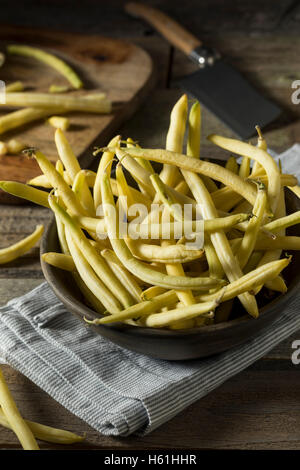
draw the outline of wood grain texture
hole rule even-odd
[[[299,367],[291,363],[292,341],[300,339],[300,330],[273,349],[268,355],[187,409],[148,436],[122,439],[102,436],[63,408],[27,379],[6,365],[3,369],[10,387],[23,413],[27,418],[82,433],[87,431],[85,449],[169,449],[173,448],[226,449],[300,449],[299,380]],[[300,22],[299,7],[288,11],[292,1],[253,1],[191,0],[183,5],[182,1],[144,0],[149,4],[162,9],[209,43],[216,45],[233,59],[236,66],[277,99],[294,115],[299,115],[300,106],[291,105],[290,86],[293,80],[299,78],[299,32]],[[1,21],[15,24],[57,28],[115,36],[133,41],[147,50],[158,65],[158,86],[137,113],[120,128],[121,135],[138,139],[145,146],[163,146],[171,107],[182,92],[175,86],[178,76],[190,72],[193,65],[182,53],[176,52],[169,68],[170,48],[149,26],[124,14],[121,0],[102,2],[98,0],[75,1],[57,2],[27,0],[25,9],[21,0],[2,0]],[[17,260],[15,266],[8,265],[0,267],[0,301],[3,305],[9,299],[27,292],[43,281],[35,252],[27,265],[27,272],[22,272],[24,260]],[[27,205],[23,208],[0,206],[0,238],[2,246],[32,231],[37,221],[47,221],[49,211]],[[271,148],[282,150],[300,140],[299,123],[295,120],[269,132],[268,141]],[[223,158],[225,152],[205,143],[205,136],[212,132],[231,134],[208,110],[203,109],[203,154]],[[0,427],[0,447],[17,449],[19,445],[12,432]],[[43,448],[50,449],[56,446],[42,444]],[[166,89],[166,83],[171,83],[172,89]],[[68,447],[58,446],[61,450]]]
[[[124,121],[134,113],[149,92],[154,83],[154,72],[151,59],[147,53],[140,48],[128,42],[99,36],[68,34],[61,32],[48,32],[23,28],[0,27],[0,49],[5,50],[5,45],[11,43],[21,43],[41,47],[61,57],[69,63],[77,70],[89,92],[104,92],[113,104],[113,112],[108,115],[81,113],[73,113],[67,114],[72,125],[66,134],[76,155],[82,164],[87,165],[93,159],[92,152],[94,145],[105,145]],[[8,83],[12,82],[21,78],[26,88],[46,92],[51,84],[61,85],[68,83],[56,71],[33,59],[16,56],[8,56],[5,64],[1,69],[1,79]],[[49,125],[45,125],[44,119],[6,133],[1,137],[4,141],[15,136],[27,145],[39,148],[54,162],[57,158],[57,153],[54,141],[54,129]],[[36,162],[21,155],[0,157],[0,179],[16,180],[23,182],[39,174],[40,170]],[[86,91],[71,91],[74,96],[84,93]],[[1,191],[2,200],[7,197]],[[10,196],[8,202],[15,202]],[[0,115],[4,115],[6,111],[2,110]]]
[[[66,410],[22,375],[7,366],[2,366],[8,384],[25,417],[49,425],[64,428],[79,434],[87,432],[86,441],[70,448],[83,449],[191,449],[299,449],[300,443],[299,435],[300,417],[298,398],[300,390],[300,374],[294,370],[248,370],[241,373],[198,402],[192,405],[167,423],[147,436],[143,437],[115,438],[101,435]],[[0,448],[19,448],[19,444],[11,431],[1,428],[0,439]],[[68,449],[68,446],[41,443],[41,449]],[[263,365],[269,362],[265,359],[260,361]]]
[[[246,35],[250,32],[269,32],[277,28],[285,31],[287,35],[299,33],[299,7],[294,0],[282,0],[278,3],[273,0],[254,1],[218,0],[190,0],[184,4],[181,0],[144,0],[143,3],[159,8],[167,14],[170,15],[193,33],[201,37],[200,32],[209,32],[213,37],[218,31],[226,34],[235,31],[244,33]],[[131,38],[135,32],[140,35],[150,34],[150,27],[137,20],[133,21],[129,16],[124,13],[124,0],[84,0],[64,0],[63,4],[59,1],[43,0],[38,2],[34,0],[26,0],[26,8],[21,8],[24,4],[22,0],[14,0],[13,6],[10,0],[1,0],[1,19],[3,23],[32,26],[39,26],[43,28],[54,28],[60,27],[69,31],[76,31],[102,34],[110,36]]]
[[[187,55],[189,55],[196,47],[201,46],[201,41],[178,23],[169,16],[160,10],[138,2],[127,2],[125,5],[125,11],[133,17],[144,20],[157,30],[161,35],[169,41],[172,45],[176,47]]]

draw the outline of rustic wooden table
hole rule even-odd
[[[299,368],[291,363],[292,341],[300,338],[300,331],[259,361],[146,437],[112,438],[101,435],[71,414],[26,378],[8,366],[2,367],[9,386],[24,416],[29,419],[87,434],[85,443],[73,448],[90,449],[149,449],[168,448],[227,449],[300,449],[300,379]],[[223,4],[222,0],[191,1],[182,6],[181,0],[147,2],[161,7],[203,38],[229,56],[234,64],[268,95],[280,102],[286,112],[281,122],[267,133],[270,148],[281,151],[300,139],[300,107],[291,103],[291,81],[300,78],[300,66],[299,62],[300,42],[299,32],[300,12],[296,2],[284,0],[280,2],[254,0],[237,2],[230,0]],[[127,17],[122,11],[121,0],[102,2],[90,0],[70,2],[26,2],[27,8],[17,8],[17,2],[1,1],[1,19],[3,23],[57,28],[105,34],[129,39],[144,47],[152,56],[157,65],[158,81],[150,99],[120,132],[125,136],[131,136],[149,146],[163,145],[171,106],[181,92],[176,86],[176,79],[194,67],[181,53],[171,49],[151,28]],[[43,281],[39,260],[39,251],[36,247],[26,256],[0,268],[0,300],[1,304],[32,289]],[[0,209],[0,247],[4,247],[31,232],[37,223],[49,223],[49,211],[29,205],[20,207],[2,205]],[[231,134],[214,116],[204,109],[204,135],[215,131]],[[18,442],[11,431],[0,428],[0,448],[19,448]],[[211,155],[216,150],[203,144],[203,154]],[[60,449],[64,446],[41,444],[42,449]]]

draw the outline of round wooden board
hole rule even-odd
[[[0,51],[5,52],[6,45],[10,43],[18,43],[37,46],[60,56],[76,69],[84,81],[86,91],[70,91],[73,95],[88,92],[105,92],[113,103],[113,114],[104,115],[72,113],[68,115],[71,121],[71,126],[67,133],[67,137],[82,166],[87,168],[93,158],[92,153],[94,145],[105,146],[118,129],[138,108],[152,88],[155,82],[152,60],[145,51],[131,43],[95,35],[83,35],[57,31],[35,30],[19,27],[0,26]],[[66,80],[53,69],[30,58],[12,56],[7,58],[5,64],[0,70],[0,79],[8,83],[21,79],[27,88],[46,93],[52,84],[67,84]],[[2,135],[0,139],[5,141],[12,137],[16,137],[30,146],[37,147],[53,161],[57,160],[57,155],[54,140],[54,129],[43,121],[39,121]],[[5,156],[0,159],[0,180],[13,180],[24,182],[41,173],[34,161],[20,155],[18,156]],[[7,195],[1,191],[0,196],[0,203],[21,203],[20,199]]]

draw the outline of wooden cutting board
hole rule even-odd
[[[70,91],[74,95],[83,93],[87,90],[91,92],[105,92],[113,103],[113,112],[109,115],[102,115],[79,113],[67,114],[71,121],[71,127],[66,133],[74,151],[82,166],[87,168],[93,158],[92,153],[94,145],[105,146],[111,137],[117,133],[118,129],[139,107],[155,83],[152,60],[144,50],[130,43],[97,35],[84,35],[54,31],[36,30],[20,27],[0,26],[0,51],[4,52],[6,44],[17,43],[36,46],[51,52],[67,61],[79,74],[85,84],[85,91]],[[53,69],[33,59],[11,55],[0,69],[0,79],[8,83],[21,79],[28,89],[47,92],[51,84],[68,85],[66,79]],[[0,140],[6,141],[14,136],[30,146],[37,147],[53,161],[57,159],[54,137],[55,130],[43,120],[1,135]],[[0,180],[13,180],[24,182],[42,172],[34,161],[21,155],[0,157]],[[21,203],[20,199],[11,197],[0,191],[0,203]]]

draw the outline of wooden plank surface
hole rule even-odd
[[[300,331],[279,345],[265,357],[190,407],[146,437],[113,438],[102,436],[67,411],[27,379],[7,366],[2,367],[10,387],[23,413],[27,418],[72,430],[79,433],[87,432],[87,439],[81,448],[130,449],[180,448],[217,449],[300,449],[300,417],[299,404],[300,382],[299,367],[291,363],[292,342],[300,338]],[[270,147],[276,150],[284,150],[300,139],[300,130],[297,120],[300,108],[292,104],[290,98],[292,81],[300,77],[300,67],[298,59],[300,46],[298,37],[300,17],[295,9],[288,10],[293,2],[252,1],[236,2],[229,0],[225,4],[219,0],[198,2],[193,0],[183,7],[179,0],[175,0],[172,5],[157,1],[148,3],[159,5],[191,28],[194,32],[202,30],[206,39],[218,46],[230,56],[238,68],[248,75],[254,83],[283,104],[287,113],[285,125],[269,132],[268,139]],[[24,10],[13,15],[16,24],[32,24],[44,26],[68,27],[75,30],[86,29],[96,33],[113,34],[118,37],[126,37],[147,50],[158,64],[159,75],[157,88],[141,108],[120,130],[123,137],[131,136],[146,146],[163,146],[171,107],[181,92],[176,85],[176,79],[194,67],[182,54],[176,52],[169,68],[170,47],[146,26],[123,15],[120,1],[112,0],[110,8],[97,1],[72,2],[74,6],[67,21],[68,1],[63,9],[57,2],[36,4],[33,0],[28,1],[37,9],[34,17]],[[30,290],[43,281],[38,259],[38,253],[35,249],[25,257],[0,268],[0,300],[3,305],[7,300]],[[48,210],[27,205],[22,208],[0,206],[0,246],[4,246],[31,232],[38,222],[48,223]],[[229,131],[205,108],[203,114],[203,136],[215,131],[229,135]],[[0,428],[0,448],[18,448],[19,444],[11,432]],[[223,152],[203,142],[203,154],[223,158]],[[4,0],[7,7],[4,11],[3,21],[11,22],[12,10],[8,1]],[[52,445],[43,444],[42,448],[56,448]],[[193,13],[196,4],[197,16]]]

